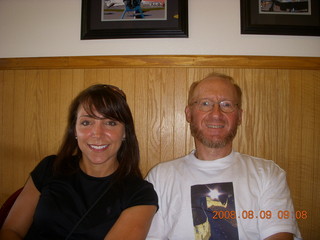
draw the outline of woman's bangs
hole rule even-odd
[[[101,116],[97,116],[97,114],[102,115],[104,119],[105,118],[112,119],[121,122],[123,122],[120,113],[121,112],[118,106],[111,101],[107,101],[106,99],[96,98],[89,97],[83,104],[82,104],[85,111],[92,117],[97,119],[101,119]]]

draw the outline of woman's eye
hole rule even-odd
[[[90,125],[90,122],[86,120],[84,121],[83,122],[82,120],[81,125],[86,126]]]
[[[115,121],[108,121],[107,120],[106,125],[112,126],[116,126],[117,124],[117,122]]]

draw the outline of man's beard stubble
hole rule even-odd
[[[204,145],[210,148],[221,148],[225,147],[228,143],[232,142],[234,138],[236,135],[238,126],[237,125],[233,128],[231,130],[227,136],[223,139],[214,141],[215,140],[211,140],[205,137],[201,132],[194,124],[190,123],[190,127],[191,133],[194,138],[198,140]]]

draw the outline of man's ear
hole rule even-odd
[[[185,109],[186,122],[187,121],[189,124],[191,121],[191,110],[189,105],[187,105]]]
[[[242,115],[243,111],[241,108],[238,112],[238,125],[241,125],[242,121]]]

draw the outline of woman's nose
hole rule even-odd
[[[96,122],[94,125],[92,133],[94,137],[101,137],[103,133],[103,127],[101,123],[100,122]]]

